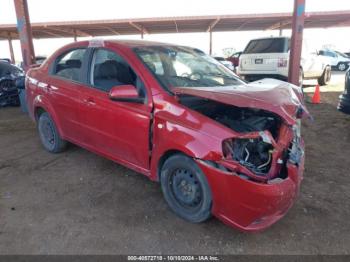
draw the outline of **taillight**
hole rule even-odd
[[[287,67],[288,63],[288,60],[285,58],[279,58],[278,61],[277,66],[280,67]]]

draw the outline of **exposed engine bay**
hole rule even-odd
[[[275,114],[263,110],[248,108],[242,108],[192,96],[180,96],[180,103],[211,118],[236,132],[243,133],[269,131],[275,140],[277,139],[278,133],[281,123],[281,119]],[[223,145],[224,156],[238,162],[259,176],[265,176],[269,170],[271,165],[272,159],[273,146],[262,137],[251,139],[252,138],[243,139],[233,139],[226,141]]]

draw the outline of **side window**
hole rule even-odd
[[[148,53],[144,52],[143,54],[141,51],[140,55],[142,59],[146,64],[149,69],[155,74],[158,75],[164,75],[164,70],[163,65],[160,58],[159,54],[155,53]]]
[[[86,51],[85,47],[79,49],[75,49],[68,52],[59,57],[56,61],[55,66],[53,73],[55,75],[71,80],[75,81],[79,81],[80,76],[82,68],[83,58]]]
[[[115,53],[115,52],[103,49],[99,49],[94,52],[92,63],[90,77],[90,84],[95,87],[104,91],[109,92],[112,87],[123,85],[133,85],[136,87],[140,97],[145,97],[145,87],[140,79],[126,61],[122,57]]]

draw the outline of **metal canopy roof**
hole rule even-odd
[[[121,35],[128,35],[139,34],[143,31],[144,34],[177,33],[202,32],[208,32],[211,28],[213,32],[236,31],[261,30],[286,29],[291,27],[292,17],[292,13],[271,13],[267,14],[253,14],[231,15],[205,16],[169,17],[149,18],[125,19],[100,20],[78,21],[32,23],[33,38],[55,38],[81,36],[79,37],[94,36]],[[350,10],[345,11],[311,12],[305,14],[305,28],[320,28],[350,26]],[[4,24],[0,26],[0,38],[6,38],[18,39],[18,34],[17,29],[15,24]]]

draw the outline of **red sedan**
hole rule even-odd
[[[221,64],[198,49],[161,43],[141,41],[115,41],[91,40],[67,45],[56,52],[39,67],[29,70],[26,79],[27,100],[31,117],[37,124],[41,141],[45,149],[53,153],[60,153],[69,141],[130,168],[160,183],[166,201],[173,212],[188,221],[197,223],[207,220],[212,214],[227,224],[245,231],[257,231],[266,228],[283,216],[292,205],[298,193],[304,166],[303,142],[300,133],[300,118],[308,112],[302,102],[302,95],[299,88],[285,82],[269,79],[246,84]]]

